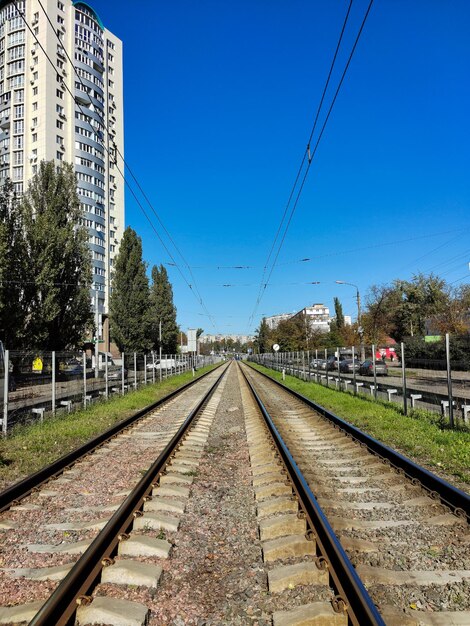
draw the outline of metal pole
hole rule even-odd
[[[376,347],[373,343],[372,348],[372,354],[373,366],[374,386],[374,398],[377,399],[377,386],[376,365]]]
[[[405,361],[404,344],[405,343],[401,342],[401,353],[402,375],[402,382],[403,402],[403,406],[404,414],[406,415],[408,414],[407,403],[407,397],[406,376]]]
[[[55,416],[56,408],[56,361],[55,357],[56,353],[55,351],[52,351],[52,383],[51,381],[52,387],[52,415]]]
[[[352,346],[352,357],[353,377],[353,381],[354,395],[356,395],[356,373],[355,354],[355,348],[356,347]]]
[[[147,385],[147,356],[148,355],[144,354],[144,384]]]
[[[328,356],[328,351],[326,347],[325,349],[325,356],[326,364],[325,362],[326,380],[326,384],[327,388],[329,386],[328,369],[328,360],[327,362]]]
[[[358,313],[358,328],[360,339],[360,344],[361,362],[365,361],[365,352],[363,340],[362,318],[361,311],[361,306],[360,295],[358,287],[356,286],[357,293],[356,293]]]
[[[162,323],[160,319],[159,324],[159,353],[160,379],[160,383],[162,380],[162,331]]]
[[[337,347],[337,364],[338,382],[338,388],[341,389],[341,380],[340,361],[340,354],[339,347]]]
[[[9,350],[5,350],[4,355],[4,393],[3,410],[2,433],[5,437],[7,433],[8,419],[8,404],[9,382]]]
[[[99,310],[98,289],[95,292],[95,322],[96,326],[95,341],[95,379],[99,378],[99,362],[98,364],[99,358]]]
[[[318,349],[315,350],[316,366],[316,381],[318,384],[319,380],[319,371],[318,354]]]
[[[305,375],[305,353],[306,352],[302,351],[302,364],[303,376],[302,376],[305,381],[306,376]]]
[[[446,339],[445,337],[446,345],[446,354],[447,376],[448,393],[449,409],[449,415],[450,427],[454,428],[453,400],[452,381],[451,371],[450,352],[450,338],[449,333],[446,333]]]
[[[307,350],[307,354],[308,370],[308,382],[310,382],[311,378],[311,373],[310,356],[310,350]]]
[[[83,355],[83,401],[85,409],[86,409],[86,393],[87,389],[86,378],[86,353],[84,350]]]
[[[134,388],[136,391],[137,387],[137,361],[136,352],[134,352]]]
[[[152,349],[152,381],[154,385],[155,383],[155,353]]]
[[[122,395],[124,395],[125,391],[125,371],[124,373],[125,365],[125,354],[123,351],[121,355],[122,361],[121,377],[122,387]]]
[[[105,365],[105,395],[106,399],[108,398],[109,394],[108,375],[108,355],[106,352]]]

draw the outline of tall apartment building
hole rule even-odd
[[[85,2],[66,0],[42,0],[46,15],[37,0],[17,0],[16,5],[8,0],[0,0],[0,183],[8,177],[13,181],[17,193],[22,193],[42,160],[73,163],[77,176],[77,188],[83,212],[83,223],[88,229],[93,268],[92,297],[97,298],[99,313],[107,317],[113,261],[124,229],[124,182],[118,170],[124,171],[121,155],[124,155],[122,60],[122,42],[106,29],[95,11]],[[103,332],[107,344],[107,325],[105,321]],[[39,43],[46,51],[53,64],[49,62]]]

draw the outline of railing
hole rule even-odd
[[[252,355],[251,360],[283,373],[290,375],[344,392],[401,405],[403,412],[407,415],[411,409],[422,409],[439,413],[442,420],[453,428],[459,424],[470,427],[470,373],[460,358],[451,359],[451,338],[447,334],[444,359],[409,358],[409,364],[405,356],[405,343],[399,344],[393,348],[378,346],[358,346],[316,349],[304,351],[268,353]]]
[[[88,407],[99,400],[106,400],[112,396],[123,395],[144,385],[156,383],[178,374],[189,371],[195,372],[198,368],[217,362],[221,358],[209,356],[198,356],[191,354],[162,355],[161,361],[158,354],[153,352],[147,354],[129,353],[122,353],[119,358],[112,359],[109,355],[100,353],[98,361],[83,352],[8,351],[4,350],[4,366],[0,372],[0,393],[3,409],[0,416],[1,431],[5,436],[11,426],[33,420],[43,420],[58,413],[65,413]]]

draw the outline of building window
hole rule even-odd
[[[57,22],[60,24],[64,24],[64,18],[62,16],[58,15],[57,18]]]
[[[37,96],[38,94],[38,88],[37,86],[33,88],[33,96]]]
[[[58,135],[56,137],[56,143],[60,145],[63,145],[63,137],[62,137]]]
[[[24,133],[24,120],[17,120],[19,121],[14,121],[13,128],[14,135],[15,134],[20,134]]]
[[[58,129],[63,129],[63,122],[59,120],[56,120],[56,125]]]
[[[20,105],[18,105],[14,106],[14,117],[17,118],[23,118],[24,116],[24,105],[22,104]],[[36,102],[36,106],[37,108],[37,104]],[[33,104],[33,108],[34,110],[34,106]]]
[[[17,103],[23,103],[24,101],[24,89],[20,89],[14,92],[14,102]]]
[[[23,177],[23,167],[14,167],[13,170],[13,179],[16,180],[21,180]]]
[[[62,91],[58,89],[57,88],[56,94],[58,98],[63,99],[63,95],[64,95]]]
[[[60,152],[58,150],[56,154],[57,160],[62,161],[63,159],[63,154]]]
[[[57,6],[59,10],[64,11],[64,4],[62,2],[58,1],[57,4]]]
[[[33,102],[32,105],[32,109],[33,111],[37,111],[38,109],[38,104],[37,102]]]
[[[33,133],[32,136],[32,142],[37,142],[37,133]]]

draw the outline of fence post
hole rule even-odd
[[[125,353],[123,352],[121,353],[122,361],[121,375],[122,391],[122,395],[126,394],[125,393]]]
[[[449,333],[446,333],[446,354],[447,376],[448,393],[449,409],[449,415],[450,427],[454,429],[453,397],[452,384],[451,368],[450,355],[450,338]]]
[[[402,380],[403,402],[403,406],[404,414],[406,415],[408,414],[407,407],[407,395],[406,380],[405,357],[404,348],[404,344],[405,343],[401,342],[401,353],[402,375]]]
[[[107,400],[109,396],[108,374],[108,355],[106,352],[105,365],[105,396]]]
[[[340,354],[339,347],[337,347],[337,365],[338,383],[338,388],[340,391],[341,387],[341,380],[340,361]]]
[[[155,383],[155,353],[152,349],[152,381],[154,385]]]
[[[5,350],[4,357],[4,393],[3,410],[2,433],[5,437],[7,433],[8,421],[8,404],[9,382],[9,350]]]
[[[356,372],[355,353],[355,346],[351,346],[352,358],[353,378],[353,383],[354,395],[358,394],[357,393],[356,384]]]
[[[144,384],[147,385],[147,355],[145,352],[144,357]]]
[[[136,352],[134,352],[134,390],[138,389],[137,388],[137,359]]]
[[[52,401],[52,415],[55,416],[56,408],[56,361],[55,357],[56,353],[55,351],[52,351],[52,382],[51,380],[52,388],[51,392],[52,391],[51,395]]]
[[[376,347],[374,343],[372,346],[372,355],[373,365],[374,385],[374,397],[376,401],[377,399],[377,386],[376,365]]]
[[[325,363],[326,381],[326,386],[329,387],[328,368],[328,360],[327,362],[328,356],[328,350],[329,349],[325,348],[325,359],[326,363]]]
[[[86,372],[86,353],[84,350],[83,355],[83,399],[84,407],[86,410],[86,397],[87,393]]]

